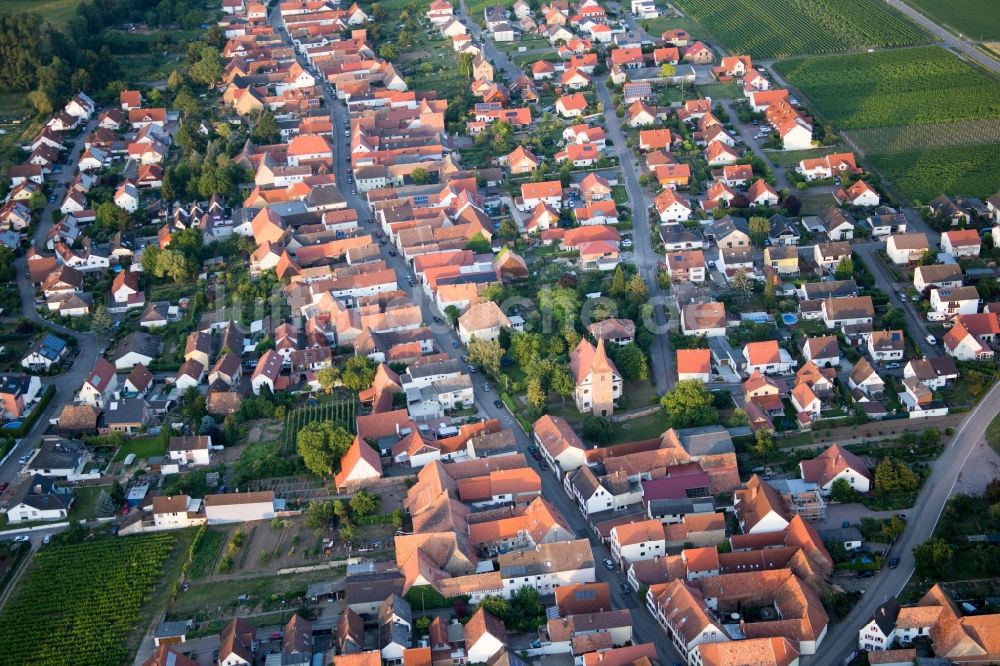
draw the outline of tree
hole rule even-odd
[[[944,577],[951,562],[953,555],[952,547],[944,540],[940,538],[931,538],[913,549],[916,570],[919,575],[925,578],[938,579]]]
[[[526,391],[526,396],[529,406],[537,413],[541,414],[546,405],[547,400],[546,393],[542,386],[541,379],[535,375],[528,380]]]
[[[192,386],[186,390],[181,396],[179,410],[189,421],[199,421],[206,413],[205,399],[200,393],[197,388]]]
[[[753,242],[758,248],[763,248],[771,228],[770,222],[768,218],[761,216],[754,216],[749,219],[748,223],[750,235]]]
[[[326,527],[327,523],[333,515],[332,501],[328,501],[314,500],[309,503],[306,509],[305,525],[310,529],[317,530],[321,530]]]
[[[91,331],[100,335],[105,335],[109,333],[114,323],[105,305],[99,305],[95,307],[91,320]]]
[[[776,288],[773,280],[768,276],[765,281],[765,284],[763,292],[765,302],[768,308],[774,308],[776,301]]]
[[[402,510],[397,508],[392,513],[392,523],[394,528],[398,530],[402,528],[405,522],[405,515]]]
[[[428,184],[431,180],[430,174],[424,167],[417,167],[411,172],[410,177],[411,181],[416,185],[423,185]]]
[[[457,69],[458,71],[464,78],[472,78],[474,56],[470,53],[463,53],[458,56]]]
[[[503,350],[500,345],[496,340],[482,340],[474,338],[469,343],[467,347],[467,356],[470,364],[480,366],[489,375],[494,378],[498,377],[500,373],[500,366],[503,355]]]
[[[115,515],[117,512],[118,506],[109,494],[105,491],[101,490],[95,505],[96,514],[100,517],[109,517]]]
[[[632,381],[646,381],[649,377],[649,373],[648,360],[645,354],[633,341],[615,350],[614,358],[615,365],[622,374],[623,378]]]
[[[734,410],[729,422],[730,427],[741,427],[749,425],[749,417],[745,409],[738,407],[734,409]]]
[[[765,460],[772,453],[776,446],[775,440],[771,431],[767,429],[761,429],[756,431],[754,441],[751,445],[751,451],[757,456]]]
[[[614,438],[614,426],[608,419],[602,418],[592,414],[587,414],[584,419],[582,433],[584,439],[600,444],[608,444]]]
[[[450,322],[453,328],[457,327],[458,323],[461,313],[455,305],[449,305],[444,309],[444,313]]]
[[[330,393],[340,380],[340,375],[339,368],[333,367],[319,369],[317,373],[317,380],[326,393]]]
[[[638,305],[648,300],[648,295],[646,285],[644,281],[638,274],[634,274],[629,279],[626,286],[627,292],[630,302],[634,305]]]
[[[512,614],[511,604],[501,596],[493,595],[486,595],[479,603],[477,608],[482,609],[506,623],[511,620]]]
[[[927,249],[922,252],[919,261],[919,265],[924,266],[935,264],[937,261],[937,253],[931,249]]]
[[[379,47],[379,55],[382,59],[392,61],[398,59],[399,55],[399,51],[397,47],[390,43],[385,43]]]
[[[511,614],[510,623],[515,632],[524,633],[537,631],[538,627],[545,622],[545,610],[541,603],[539,592],[532,586],[524,585],[511,594],[510,604]]]
[[[341,369],[341,379],[344,387],[352,391],[359,392],[370,387],[374,378],[376,371],[376,364],[370,359],[363,356],[353,356],[344,363]]]
[[[303,427],[297,434],[297,450],[307,468],[315,474],[323,476],[331,475],[336,465],[350,447],[354,437],[343,425],[332,421],[314,421]]]
[[[744,304],[748,302],[753,298],[754,288],[754,282],[744,269],[737,269],[730,280],[730,286],[733,296],[738,304]]]
[[[357,517],[365,517],[377,514],[380,508],[381,496],[363,488],[352,496],[349,502],[352,514]]]
[[[217,82],[221,78],[223,70],[223,64],[219,52],[215,49],[207,45],[202,49],[200,59],[190,68],[189,74],[192,81],[203,84],[207,86],[211,86]]]
[[[846,478],[840,478],[835,480],[831,486],[831,498],[834,502],[843,503],[851,503],[857,501],[857,493]]]
[[[673,391],[669,391],[662,396],[661,402],[670,420],[672,427],[679,428],[703,426],[717,422],[718,414],[713,405],[713,397],[704,384],[696,380],[682,380],[676,384]]]
[[[882,523],[881,531],[882,537],[885,542],[892,542],[903,534],[906,528],[906,522],[898,516],[893,516]]]
[[[996,478],[987,483],[984,495],[991,503],[1000,502],[1000,478]]]
[[[843,280],[852,279],[854,275],[854,267],[852,259],[849,257],[844,257],[835,267],[834,276],[839,280]]]
[[[513,238],[519,235],[519,231],[517,226],[510,218],[505,218],[500,224],[498,231],[499,235],[508,238]]]
[[[44,91],[40,89],[32,91],[28,95],[28,99],[39,115],[47,116],[53,114],[53,104],[48,94]]]
[[[477,254],[485,254],[490,252],[492,248],[491,244],[481,232],[477,232],[466,244],[464,248],[472,251]]]
[[[45,208],[47,201],[46,197],[43,191],[39,189],[31,194],[28,200],[28,206],[33,211],[38,211]]]
[[[211,435],[216,429],[217,425],[213,416],[207,414],[201,418],[199,425],[198,434],[201,435]]]
[[[676,75],[676,67],[669,63],[663,63],[660,67],[660,77],[669,79],[672,78]]]
[[[268,144],[273,143],[280,138],[280,130],[276,120],[270,110],[265,109],[259,116],[251,134],[252,139],[257,142]]]
[[[612,280],[611,295],[616,297],[624,295],[626,290],[626,278],[625,278],[623,266],[620,263],[615,269]]]
[[[886,456],[876,467],[874,477],[874,490],[880,494],[890,494],[914,491],[919,485],[919,480],[914,473],[906,463]]]
[[[168,77],[167,82],[167,89],[173,91],[178,90],[183,83],[183,78],[179,71],[175,69],[171,73]]]

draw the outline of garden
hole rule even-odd
[[[747,0],[680,0],[679,6],[702,25],[707,26],[718,39],[735,52],[748,53],[758,59],[775,58],[798,54],[822,54],[869,47],[899,47],[929,41],[926,34],[884,3],[876,0],[844,0],[834,3],[817,0],[769,0],[762,2]]]
[[[345,394],[332,400],[316,402],[307,406],[292,410],[286,418],[282,450],[287,453],[294,451],[296,447],[298,434],[301,429],[310,423],[318,421],[333,421],[343,425],[353,433],[355,428],[356,398],[353,394]]]
[[[60,666],[64,664],[95,665],[122,663],[128,658],[128,639],[136,627],[143,604],[147,602],[175,545],[175,536],[169,533],[111,539],[101,538],[71,545],[54,545],[39,551],[17,590],[0,615],[0,642],[4,647],[4,662],[10,663]]]

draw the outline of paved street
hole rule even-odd
[[[762,146],[762,141],[756,138],[755,133],[759,127],[740,122],[736,111],[736,104],[731,100],[718,100],[729,116],[731,121],[736,129],[739,139],[774,172],[777,190],[793,190],[783,167],[777,166]]]

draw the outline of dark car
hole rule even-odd
[[[539,464],[539,468],[543,470],[547,470],[548,468],[548,466],[546,462],[545,461],[541,461]]]
[[[532,457],[536,460],[540,461],[543,459],[540,453],[541,452],[536,449],[536,450],[531,452]]]
[[[499,409],[503,409],[503,402],[499,399],[494,401],[494,406]]]
[[[888,564],[888,568],[893,569],[897,568],[900,562],[900,558],[897,556],[889,559]]]
[[[859,572],[857,576],[859,579],[870,578],[874,577],[875,576],[875,572],[868,570],[870,571],[863,571]]]
[[[633,591],[629,583],[622,583],[621,585],[621,589],[623,593],[629,594]]]
[[[9,483],[7,482],[3,482],[1,483],[0,484],[0,493],[2,493],[9,487]]]

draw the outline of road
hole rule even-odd
[[[62,203],[67,187],[76,175],[76,165],[84,149],[84,140],[96,126],[98,120],[94,118],[88,122],[69,147],[66,157],[66,163],[61,173],[49,175],[46,180],[48,184],[53,185],[50,195],[55,195],[55,202],[46,204],[45,208],[40,212],[40,220],[33,237],[33,245],[39,251],[45,251],[46,236],[52,225],[52,216],[54,211],[58,211]]]
[[[662,664],[682,661],[656,622],[634,594],[626,594],[621,591],[621,583],[626,582],[623,573],[609,571],[599,564],[601,560],[610,558],[610,551],[597,541],[575,503],[569,497],[553,474],[540,469],[537,462],[526,452],[531,440],[508,410],[495,404],[495,393],[485,390],[481,376],[474,375],[476,406],[483,417],[499,420],[504,428],[514,432],[518,449],[524,453],[529,463],[541,476],[543,496],[559,510],[579,537],[589,539],[597,562],[597,579],[608,583],[617,607],[633,609],[635,640],[656,643]],[[324,89],[324,96],[334,122],[335,152],[335,169],[338,182],[343,184],[341,190],[349,206],[357,209],[362,220],[368,216],[360,214],[370,209],[367,202],[346,186],[347,163],[342,157],[349,154],[349,146],[343,130],[348,127],[348,115],[345,106]],[[413,276],[402,257],[389,255],[390,245],[381,246],[382,257],[396,272],[400,287],[409,293],[414,303],[419,304],[426,322],[433,323],[436,316],[445,319],[420,288],[407,286],[407,278]],[[453,329],[446,325],[431,323],[431,328],[438,348],[453,358],[461,360],[464,352]],[[499,55],[493,60],[496,67],[512,66],[505,56]],[[273,11],[269,19],[273,25],[281,25],[277,12]],[[287,34],[282,30],[280,34],[288,42]],[[300,55],[300,64],[306,64]]]
[[[909,5],[899,0],[885,0],[887,4],[899,11],[923,28],[939,39],[946,48],[958,52],[996,74],[1000,74],[1000,62],[978,50],[974,41],[968,39],[945,28]]]
[[[908,523],[906,531],[892,550],[893,555],[901,557],[897,569],[883,569],[871,582],[861,600],[843,621],[831,627],[822,647],[823,657],[802,658],[803,664],[840,664],[856,646],[858,628],[872,616],[876,608],[888,598],[899,594],[915,571],[912,549],[931,537],[945,505],[953,491],[961,471],[976,446],[985,446],[985,429],[1000,409],[1000,383],[992,388],[959,429],[952,443],[931,467],[931,471],[913,507],[907,511]]]
[[[776,165],[764,149],[760,140],[756,138],[754,133],[758,128],[752,125],[745,124],[739,121],[733,100],[718,100],[728,115],[740,138],[758,158],[762,160],[775,175],[775,189],[793,191],[784,169]]]

